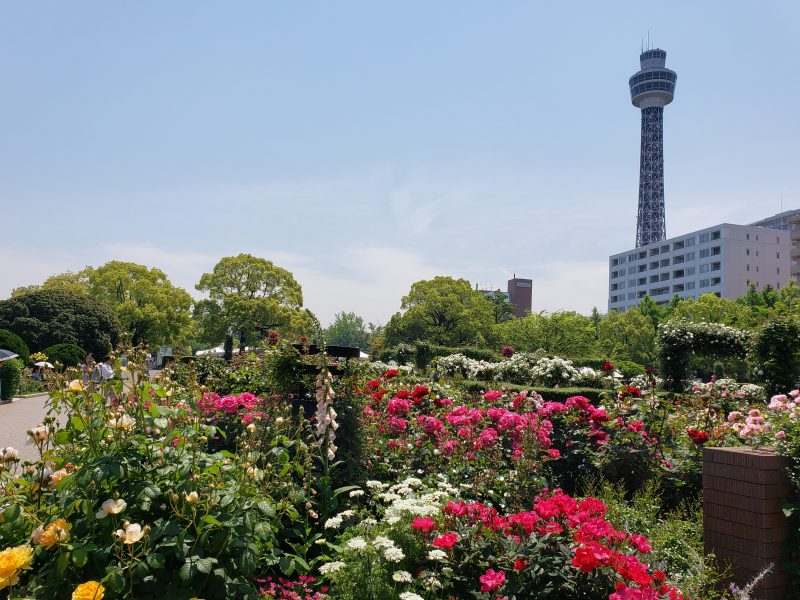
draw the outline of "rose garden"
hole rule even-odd
[[[23,461],[14,447],[0,450],[0,598],[217,598],[346,599],[554,598],[628,600],[790,597],[799,586],[800,533],[793,514],[800,477],[800,393],[797,389],[798,320],[789,313],[737,322],[697,318],[677,312],[653,325],[652,354],[631,357],[632,337],[585,358],[547,348],[519,348],[526,335],[486,338],[482,348],[442,340],[402,339],[402,315],[388,325],[385,338],[366,360],[344,345],[328,345],[322,328],[275,327],[222,357],[178,356],[157,374],[148,371],[142,344],[113,340],[111,379],[96,378],[72,361],[60,361],[43,385],[50,395],[49,415],[27,431],[36,459]],[[789,483],[778,508],[785,534],[778,559],[744,572],[703,535],[710,522],[708,448],[784,458],[773,476]],[[752,479],[753,486],[779,486],[771,475]]]

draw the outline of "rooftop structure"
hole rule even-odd
[[[643,52],[640,56],[640,70],[629,79],[632,104],[641,110],[640,176],[637,221],[636,248],[664,240],[666,236],[664,198],[663,129],[663,110],[673,99],[677,76],[675,72],[665,67],[666,51],[659,49],[651,49]]]

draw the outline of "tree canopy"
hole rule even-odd
[[[335,315],[334,320],[324,333],[327,344],[344,346],[357,347],[363,350],[368,350],[370,343],[371,333],[370,329],[374,331],[374,325],[367,326],[362,318],[353,312],[340,312]]]
[[[386,345],[423,340],[436,344],[454,346],[486,342],[491,335],[492,327],[495,321],[493,304],[479,292],[472,289],[468,280],[439,276],[431,280],[418,281],[412,285],[408,295],[403,297],[401,307],[404,312],[396,313],[385,327]]]
[[[248,341],[264,337],[270,330],[308,331],[314,320],[313,315],[302,308],[303,299],[301,286],[289,271],[275,265],[270,261],[244,253],[234,256],[221,258],[211,273],[204,273],[196,287],[199,291],[208,293],[209,298],[198,303],[194,314],[202,329],[202,338],[209,343],[217,343],[229,334],[238,334],[243,346]]]
[[[8,329],[18,335],[32,351],[39,351],[58,343],[67,343],[76,344],[99,357],[109,352],[118,341],[122,330],[117,317],[111,309],[88,294],[56,289],[40,289],[21,294],[0,302],[0,328]]]
[[[174,286],[161,270],[130,262],[111,261],[98,268],[88,267],[77,273],[68,272],[51,276],[40,286],[30,286],[14,290],[13,297],[37,290],[57,290],[90,295],[113,309],[122,327],[131,337],[133,344],[141,343],[151,348],[166,345],[177,345],[183,343],[189,335],[193,326],[192,311],[193,299],[184,289]]]

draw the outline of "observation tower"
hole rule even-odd
[[[665,67],[666,51],[659,49],[651,49],[643,52],[640,56],[641,69],[629,79],[632,104],[641,109],[641,141],[640,174],[636,241],[636,248],[666,239],[664,195],[663,140],[663,108],[673,100],[677,76],[675,72]]]

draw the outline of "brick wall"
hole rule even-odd
[[[714,553],[721,561],[729,563],[733,570],[733,579],[741,588],[769,563],[774,563],[775,571],[764,579],[755,590],[753,598],[760,600],[782,600],[788,588],[789,580],[787,574],[780,570],[782,545],[789,533],[788,521],[782,511],[783,503],[793,494],[783,470],[789,465],[786,460],[769,449],[735,448],[703,448],[703,483],[704,535],[705,551]]]

